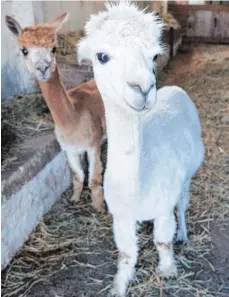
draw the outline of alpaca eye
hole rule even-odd
[[[103,64],[107,63],[110,59],[108,55],[103,53],[98,53],[96,54],[98,59],[101,64]]]
[[[158,55],[155,55],[153,59],[153,61],[156,61],[158,57]]]
[[[21,50],[24,56],[28,55],[28,50],[25,48],[24,48]]]
[[[56,52],[57,48],[55,47],[53,47],[52,52],[54,55]]]

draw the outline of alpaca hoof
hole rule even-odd
[[[166,265],[168,266],[163,266],[159,264],[158,269],[157,267],[157,272],[160,278],[167,279],[171,279],[169,278],[176,279],[178,274],[177,269],[175,264],[168,265],[170,266]]]
[[[183,245],[184,241],[182,240],[176,240],[175,244],[176,246],[180,246]]]
[[[111,221],[112,223],[113,218],[111,214],[107,213],[106,215],[105,213],[104,219],[108,221]]]
[[[102,188],[101,186],[98,186],[91,189],[92,205],[97,211],[104,214],[106,212],[106,208],[105,206],[103,193]]]
[[[117,273],[114,278],[113,282],[113,286],[112,287],[108,294],[108,297],[125,297],[126,295],[126,283],[123,282],[123,276]]]
[[[103,214],[106,213],[106,209],[105,204],[102,200],[102,203],[101,201],[97,202],[99,201],[94,201],[93,199],[92,204],[93,208],[97,211]]]
[[[73,193],[72,197],[70,199],[71,203],[74,204],[78,202],[80,198],[80,194],[78,193]]]
[[[118,292],[117,291],[115,288],[112,288],[109,292],[107,296],[108,297],[125,297],[125,294],[121,294]]]
[[[182,231],[178,230],[176,238],[176,245],[180,245],[185,242],[187,241],[187,234],[184,232],[180,232]]]

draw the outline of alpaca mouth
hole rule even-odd
[[[138,113],[144,112],[149,110],[149,109],[145,104],[144,106],[139,108],[130,104],[129,104],[127,100],[125,100],[126,103],[129,108]]]
[[[47,82],[48,80],[48,78],[44,78],[40,79],[40,81]]]
[[[42,75],[44,76],[39,76],[38,80],[43,81],[45,82],[49,80],[49,76],[47,75]]]

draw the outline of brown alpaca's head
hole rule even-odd
[[[19,24],[16,20],[6,15],[6,24],[12,33],[16,36],[22,53],[25,59],[28,68],[30,72],[34,73],[36,77],[39,81],[46,81],[50,79],[52,72],[54,72],[56,68],[56,59],[57,37],[57,33],[63,24],[68,18],[68,14],[64,13],[53,21],[49,23],[41,24],[33,26],[26,27],[22,29]]]

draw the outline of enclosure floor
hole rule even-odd
[[[228,84],[229,70],[229,51],[227,46],[218,46],[200,45],[193,48],[189,54],[180,54],[159,77],[159,86],[177,84],[185,89],[198,107],[202,123],[203,134],[206,150],[205,162],[194,178],[191,188],[191,201],[187,214],[189,241],[184,245],[175,247],[175,254],[179,270],[179,276],[177,280],[163,281],[158,278],[155,271],[158,260],[157,254],[153,243],[153,226],[149,223],[144,224],[139,232],[140,244],[139,259],[136,269],[136,275],[129,288],[127,296],[132,297],[174,296],[187,297],[191,296],[202,297],[212,297],[229,296],[229,234],[228,230],[229,194],[229,92]],[[70,204],[71,190],[68,190],[43,219],[41,223],[31,235],[29,239],[4,272],[2,278],[2,296],[28,296],[32,297],[45,296],[54,297],[93,296],[106,296],[110,288],[113,276],[116,270],[117,258],[117,251],[114,246],[112,232],[112,222],[110,216],[102,216],[94,212],[90,205],[90,194],[86,186],[80,201],[76,206]]]

